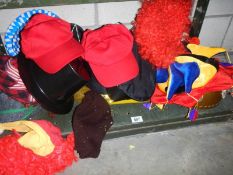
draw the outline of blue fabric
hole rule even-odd
[[[219,64],[225,67],[228,67],[233,66],[233,64],[229,63],[219,62]]]
[[[150,110],[152,105],[152,103],[144,103],[143,105],[145,108]]]
[[[198,111],[194,108],[190,110],[188,114],[188,118],[192,121],[195,121],[198,117]]]
[[[167,81],[168,77],[168,69],[166,68],[160,68],[156,70],[155,73],[155,75],[156,79],[155,77],[156,83],[163,83]]]
[[[193,83],[200,74],[200,70],[198,64],[195,62],[181,63],[175,62],[170,65],[170,80],[168,83],[167,98],[169,101],[180,87],[185,86],[185,91],[186,93],[190,93],[192,89],[192,85]]]
[[[55,17],[59,17],[57,15],[50,11],[45,10],[41,9],[34,9],[32,10],[26,11],[26,12],[18,16],[9,26],[5,35],[5,47],[8,55],[11,56],[16,56],[20,51],[20,43],[19,45],[20,38],[19,34],[21,30],[22,30],[29,20],[34,14],[45,14],[49,16]]]
[[[192,85],[193,83],[200,74],[200,70],[198,64],[195,62],[183,63],[183,64],[175,62],[174,64],[176,68],[177,69],[183,74],[184,78],[185,87],[185,91],[186,93],[190,93],[192,89]]]
[[[167,99],[170,100],[178,89],[179,87],[184,86],[184,76],[176,67],[174,63],[170,65],[170,81],[168,83],[167,95]]]

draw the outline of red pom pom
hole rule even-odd
[[[74,137],[73,133],[67,136],[67,139],[63,139],[61,145],[56,145],[54,151],[50,154],[44,157],[36,155],[30,150],[21,146],[17,141],[21,135],[14,133],[1,138],[0,139],[0,174],[9,175],[52,175],[56,173],[64,170],[67,166],[71,165],[74,160],[77,161],[77,159],[74,153]]]
[[[142,2],[142,6],[139,10],[137,15],[135,21],[134,35],[139,47],[139,52],[143,58],[147,60],[154,65],[161,68],[167,68],[173,61],[175,57],[186,52],[184,47],[181,41],[184,32],[189,33],[190,25],[189,15],[190,13],[192,1],[190,0],[147,0]]]
[[[188,39],[188,43],[190,44],[194,44],[199,45],[200,43],[200,41],[198,37],[192,37]]]

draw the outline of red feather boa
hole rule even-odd
[[[134,35],[139,47],[139,52],[143,58],[147,60],[154,65],[160,68],[167,68],[169,64],[173,62],[174,58],[180,54],[185,53],[185,49],[181,41],[184,32],[189,34],[190,23],[189,16],[191,8],[192,2],[191,0],[146,0],[142,2],[142,6],[139,10],[135,20]]]
[[[56,145],[54,151],[50,154],[44,157],[36,155],[32,151],[21,146],[17,141],[20,137],[20,134],[14,133],[6,136],[0,139],[0,175],[52,175],[63,170],[68,166],[71,165],[74,160],[78,160],[74,154],[74,137],[73,133],[67,136],[67,139],[63,139],[62,143],[60,145]]]

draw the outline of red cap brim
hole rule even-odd
[[[102,85],[105,87],[113,87],[119,85],[128,81],[134,78],[138,75],[139,71],[138,65],[136,60],[132,52],[130,52],[128,56],[118,62],[115,63],[111,65],[98,65],[91,63],[89,63],[92,70],[97,79],[100,83]]]
[[[54,49],[44,55],[41,56],[34,60],[41,69],[48,73],[53,74],[57,72],[63,68],[65,66],[75,59],[81,56],[84,52],[84,50],[80,43],[73,38],[70,39],[70,40]]]

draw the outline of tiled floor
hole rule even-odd
[[[233,121],[221,123],[207,124],[198,126],[160,132],[126,137],[104,141],[100,155],[97,159],[81,159],[78,163],[74,163],[72,167],[67,168],[64,173],[59,174],[62,175],[172,175],[221,175],[232,175],[233,171],[233,151],[232,147],[233,143]]]

